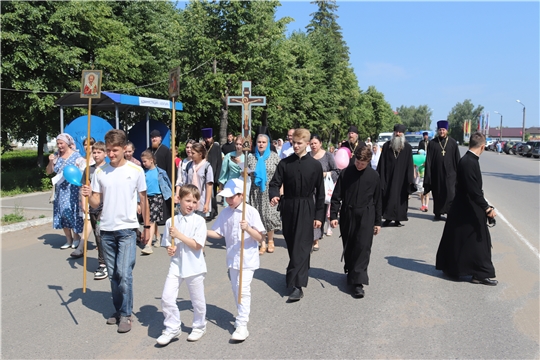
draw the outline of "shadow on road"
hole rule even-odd
[[[504,173],[492,172],[482,172],[483,175],[497,177],[509,180],[519,181],[523,182],[534,183],[540,184],[540,176],[536,175],[521,175]]]
[[[282,297],[288,296],[289,291],[287,289],[286,285],[285,274],[282,274],[273,270],[268,269],[264,268],[258,268],[254,274],[254,278],[259,280],[268,285],[271,289]]]
[[[339,289],[340,291],[348,294],[350,292],[348,288],[347,281],[347,276],[343,273],[335,272],[320,268],[311,268],[309,273],[310,277],[318,281],[320,285],[324,288],[324,283],[320,282],[323,280],[329,284]]]
[[[48,285],[48,288],[56,291],[61,301],[60,305],[65,307],[75,324],[79,325],[75,316],[70,309],[69,305],[81,299],[83,305],[88,308],[102,314],[104,319],[106,319],[115,311],[111,307],[112,304],[110,300],[110,292],[98,291],[93,291],[87,287],[86,293],[83,293],[82,288],[75,289],[69,294],[69,298],[66,302],[60,292],[64,289],[60,286],[54,285]]]
[[[424,260],[404,258],[395,256],[388,256],[384,258],[388,261],[388,264],[405,270],[417,272],[423,274],[428,275],[439,278],[442,278],[442,272],[436,270],[435,266],[431,264],[426,264]]]

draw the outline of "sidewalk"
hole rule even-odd
[[[17,209],[20,210],[27,220],[22,222],[0,227],[0,234],[24,229],[30,227],[44,224],[52,222],[53,210],[53,205],[49,203],[51,192],[40,192],[9,197],[4,197],[0,199],[0,216],[7,214],[14,213]]]

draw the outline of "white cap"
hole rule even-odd
[[[234,196],[234,195],[243,193],[243,181],[238,178],[234,178],[236,179],[232,179],[228,180],[224,187],[224,189],[216,195],[218,195],[227,198]]]

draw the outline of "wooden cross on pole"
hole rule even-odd
[[[172,114],[171,137],[172,163],[172,177],[171,181],[172,185],[172,193],[171,198],[172,198],[171,221],[171,228],[174,227],[174,221],[175,213],[174,208],[175,188],[176,178],[175,180],[176,170],[176,166],[175,162],[176,154],[176,144],[175,135],[176,131],[175,127],[176,119],[176,110],[175,106],[176,100],[179,94],[179,83],[180,67],[178,67],[169,71],[169,97],[172,98]],[[171,247],[176,249],[176,243],[175,238],[171,238]]]
[[[242,96],[229,96],[227,99],[227,105],[234,106],[242,106],[242,136],[244,140],[243,149],[244,154],[243,189],[242,220],[245,220],[246,201],[247,183],[248,170],[247,165],[248,152],[251,151],[251,106],[266,106],[266,96],[251,96],[251,81],[242,81]],[[242,274],[243,268],[243,257],[245,233],[243,230],[241,236],[240,261],[238,295],[238,304],[241,304]]]

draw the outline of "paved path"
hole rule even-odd
[[[229,343],[236,311],[226,271],[224,241],[209,240],[206,247],[207,277],[205,283],[207,302],[208,333],[196,344],[185,341],[192,323],[192,313],[185,285],[181,288],[178,301],[184,325],[181,337],[166,347],[155,346],[155,340],[163,330],[160,298],[169,262],[165,249],[157,249],[150,257],[138,254],[134,274],[134,326],[129,334],[117,334],[115,326],[105,326],[105,318],[113,312],[108,280],[93,281],[92,274],[97,264],[97,251],[90,246],[87,271],[87,292],[82,293],[82,259],[70,259],[68,250],[59,250],[64,241],[61,231],[53,230],[51,223],[2,234],[2,358],[332,358],[515,358],[526,359],[539,357],[539,259],[503,221],[492,229],[494,263],[499,283],[496,287],[474,285],[466,281],[450,281],[434,268],[435,256],[444,223],[431,221],[432,215],[418,211],[419,200],[414,196],[410,202],[409,220],[403,228],[386,228],[375,238],[369,271],[370,284],[362,301],[349,296],[341,259],[341,242],[338,231],[321,241],[321,250],[312,255],[309,285],[301,302],[286,304],[285,271],[288,259],[283,238],[278,234],[276,253],[261,256],[261,269],[257,270],[252,285],[252,310],[249,325],[250,337],[242,344]],[[497,186],[487,175],[484,179],[487,188]],[[490,192],[489,199],[495,203],[500,197]]]

